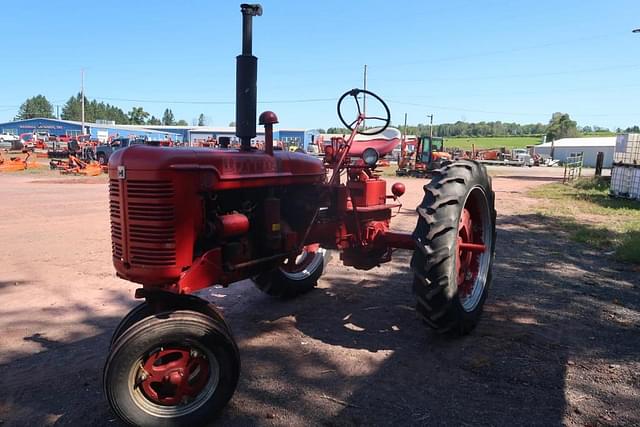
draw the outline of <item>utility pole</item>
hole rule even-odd
[[[81,123],[82,121],[81,130],[81,135],[83,135],[85,131],[85,106],[84,97],[85,99],[84,92],[84,70],[82,67],[81,72]]]
[[[407,113],[405,113],[404,116],[404,129],[403,142],[406,138],[407,132]]]
[[[406,140],[407,132],[407,113],[405,113],[404,116],[404,132],[401,141],[401,149],[400,153],[398,157],[398,166],[400,167],[401,160],[405,158],[406,154],[407,146]]]
[[[430,121],[430,137],[432,140],[433,134],[433,114],[428,115],[426,116],[429,117]]]
[[[367,64],[364,64],[364,73],[363,77],[364,89],[366,92],[367,88]],[[366,115],[366,93],[364,93],[363,96],[363,111],[362,113]],[[363,120],[363,129],[366,125],[366,122],[367,121]]]

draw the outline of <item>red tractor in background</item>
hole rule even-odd
[[[355,135],[383,133],[390,121],[389,108],[376,94],[358,89],[347,91],[338,101],[338,117],[351,132],[349,138],[335,138],[325,147],[323,160],[306,154],[273,149],[273,125],[279,122],[273,111],[260,114],[259,123],[265,127],[265,150],[252,149],[250,140],[256,136],[257,58],[252,55],[252,17],[262,15],[261,6],[242,4],[243,30],[242,54],[237,57],[236,106],[236,131],[241,143],[240,149],[158,148],[138,145],[114,152],[109,161],[109,196],[113,260],[118,276],[141,285],[135,296],[145,300],[125,316],[114,332],[104,371],[104,390],[112,409],[122,421],[134,425],[199,425],[211,419],[232,397],[240,375],[240,359],[237,345],[220,311],[195,293],[212,285],[228,285],[250,277],[265,294],[288,299],[312,290],[323,272],[325,250],[337,250],[344,265],[365,271],[390,261],[394,249],[412,250],[413,289],[417,299],[417,310],[426,324],[440,332],[466,334],[478,323],[490,283],[495,243],[494,194],[484,166],[468,161],[451,163],[433,173],[433,180],[426,186],[413,235],[389,231],[390,220],[405,189],[401,183],[394,184],[388,196],[386,182],[375,172],[378,159],[392,150],[395,144],[379,144],[384,153],[372,147],[351,151]],[[368,117],[361,108],[361,96],[380,104],[383,115]],[[357,112],[353,121],[344,119],[343,108],[352,101]],[[380,121],[381,127],[364,130],[363,121]]]

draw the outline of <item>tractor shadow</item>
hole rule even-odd
[[[95,331],[79,334],[66,334],[64,341],[52,338],[42,333],[32,333],[23,337],[25,343],[36,344],[40,350],[27,356],[14,355],[3,350],[3,358],[10,361],[0,364],[0,424],[4,426],[49,425],[114,425],[114,420],[102,391],[102,370],[113,328],[120,321],[121,316],[105,316],[92,305],[75,303],[46,310],[52,321],[43,320],[41,313],[30,313],[28,307],[18,308],[4,312],[3,325],[7,330],[14,330],[22,326],[27,330],[51,330],[51,323],[70,313],[82,315],[81,329]],[[131,305],[131,301],[123,294],[114,292],[109,303],[125,306]]]
[[[536,215],[501,216],[493,284],[481,324],[470,336],[455,338],[438,336],[426,329],[414,313],[408,253],[398,253],[391,264],[366,272],[343,269],[332,262],[315,291],[294,301],[274,301],[249,289],[242,294],[255,296],[249,307],[228,306],[226,312],[239,340],[243,361],[243,377],[237,393],[221,420],[232,425],[243,414],[258,424],[409,425],[439,424],[523,425],[564,425],[568,413],[580,424],[607,424],[601,417],[603,408],[626,408],[626,415],[619,415],[619,423],[638,424],[637,395],[624,396],[606,385],[607,372],[592,372],[586,382],[570,381],[581,366],[604,363],[625,366],[637,360],[640,341],[635,314],[640,310],[637,276],[609,259],[566,240],[551,228],[536,223]],[[568,402],[566,395],[588,396],[584,401]]]

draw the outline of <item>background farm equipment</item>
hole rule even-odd
[[[487,164],[511,166],[539,166],[542,162],[540,155],[531,154],[529,149],[523,148],[514,148],[510,150],[504,148],[492,149],[487,149],[477,150],[473,149],[469,156],[475,160]]]
[[[96,160],[96,148],[97,142],[90,140],[89,135],[81,135],[77,137],[68,137],[58,138],[55,142],[51,143],[47,152],[47,158],[54,159],[68,159],[70,155],[86,162]]]
[[[75,156],[69,155],[67,160],[62,160],[52,159],[49,164],[51,169],[59,170],[61,174],[83,175],[88,176],[99,176],[103,171],[102,167],[98,162],[94,161],[86,162]]]
[[[421,178],[427,176],[433,171],[440,168],[446,162],[451,161],[452,155],[444,150],[444,139],[440,137],[424,136],[417,138],[414,151],[407,150],[407,143],[403,140],[396,176],[409,176]]]
[[[26,157],[24,159],[21,157],[11,157],[8,159],[4,159],[0,153],[0,172],[13,172],[22,171],[28,169],[36,169],[42,167],[38,162],[29,160],[32,154],[30,150],[25,150]]]
[[[113,262],[119,277],[142,285],[135,296],[146,300],[125,316],[113,334],[104,373],[105,393],[114,412],[127,423],[137,425],[193,425],[205,423],[226,405],[234,392],[240,373],[239,352],[228,325],[215,307],[193,294],[214,285],[226,286],[250,277],[259,289],[272,296],[290,298],[312,290],[323,273],[326,249],[337,250],[344,265],[367,271],[391,260],[394,249],[412,250],[413,289],[417,297],[417,310],[426,324],[444,333],[468,334],[478,322],[489,287],[495,240],[494,196],[486,171],[481,165],[468,161],[449,164],[433,172],[434,179],[425,189],[414,234],[390,231],[390,220],[401,207],[399,200],[406,188],[400,183],[393,184],[390,195],[376,170],[380,158],[391,152],[398,142],[395,133],[385,132],[392,118],[385,102],[374,93],[356,88],[338,98],[338,117],[350,132],[347,138],[337,137],[324,147],[324,159],[286,150],[274,150],[273,127],[278,121],[276,114],[267,110],[260,115],[259,124],[265,127],[264,151],[250,146],[256,134],[257,59],[252,53],[252,18],[263,14],[260,5],[242,5],[243,29],[242,54],[237,57],[236,103],[236,128],[240,149],[159,149],[140,144],[113,152],[109,161],[109,197]],[[342,109],[350,104],[357,113],[355,120],[346,120]],[[365,114],[361,104],[366,94],[369,112],[378,103],[380,114]],[[365,123],[379,122],[379,127],[364,128]]]

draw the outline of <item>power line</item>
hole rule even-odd
[[[105,101],[138,102],[136,103],[151,103],[174,104],[210,105],[234,105],[236,101],[214,101],[192,100],[170,100],[148,99],[112,98],[114,97],[94,97],[94,99]],[[323,102],[334,101],[335,103],[336,98],[310,98],[306,99],[278,100],[258,101],[258,104],[283,104],[306,103]]]

